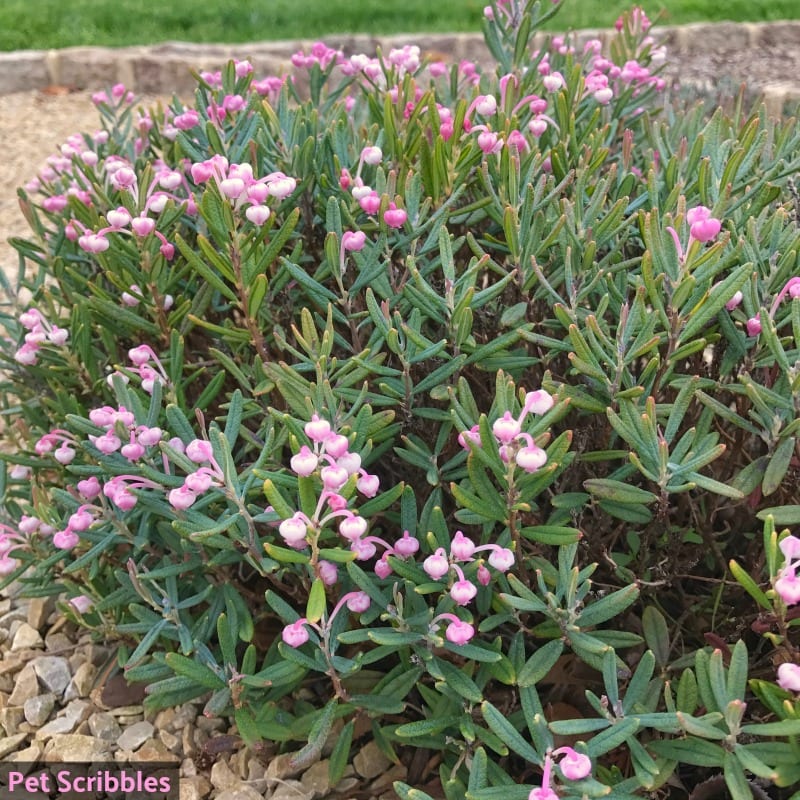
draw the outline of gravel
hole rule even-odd
[[[353,760],[336,786],[330,786],[326,756],[331,751],[336,730],[317,760],[299,771],[290,763],[293,753],[278,754],[278,745],[268,742],[253,752],[244,747],[231,720],[204,717],[201,712],[206,698],[157,712],[145,711],[140,702],[131,702],[132,693],[107,693],[103,667],[111,654],[109,648],[92,642],[91,635],[66,621],[56,604],[20,598],[14,585],[0,595],[0,761],[86,762],[96,760],[170,763],[180,767],[182,800],[356,800],[397,800],[390,782],[407,778],[406,767],[389,763],[371,740],[359,743],[353,750]],[[30,646],[19,646],[21,630]],[[39,621],[35,629],[26,620]]]

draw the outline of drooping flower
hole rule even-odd
[[[296,648],[300,646],[309,640],[309,633],[306,627],[306,618],[301,618],[295,622],[285,626],[282,632],[282,640],[291,647]]]
[[[792,663],[782,663],[777,670],[777,683],[783,690],[800,693],[800,665]]]
[[[431,555],[426,558],[423,562],[423,569],[433,580],[438,580],[448,573],[450,566],[445,549],[440,547]]]
[[[591,759],[587,755],[579,753],[570,747],[563,747],[553,751],[553,756],[563,755],[558,764],[560,770],[566,779],[573,780],[581,780],[591,774],[592,766]]]

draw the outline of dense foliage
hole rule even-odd
[[[338,732],[330,769],[335,783],[363,726],[393,760],[419,747],[440,752],[439,781],[448,799],[686,796],[703,780],[724,782],[735,799],[800,782],[799,539],[780,527],[799,525],[800,303],[798,197],[790,176],[800,168],[800,133],[794,121],[770,121],[763,112],[674,107],[664,102],[663,51],[647,34],[649,22],[639,8],[622,18],[610,46],[555,38],[544,50],[531,50],[531,35],[557,4],[498,0],[486,8],[485,30],[495,67],[429,61],[412,46],[373,56],[346,56],[321,44],[295,57],[293,76],[255,79],[246,60],[199,77],[195,104],[139,111],[123,86],[96,96],[104,130],[72,138],[19,198],[34,235],[15,241],[21,269],[1,314],[5,437],[1,570],[36,593],[69,597],[63,612],[116,643],[129,679],[147,681],[153,707],[202,698],[207,714],[233,716],[243,739],[285,741],[299,765],[315,761],[332,730]],[[423,800],[426,792],[397,783],[398,795]]]

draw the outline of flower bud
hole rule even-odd
[[[513,441],[519,434],[521,430],[519,422],[513,418],[510,412],[506,411],[501,418],[495,421],[492,427],[492,431],[496,438],[502,443],[507,445]]]
[[[17,526],[20,533],[27,535],[35,532],[39,528],[41,521],[36,517],[25,515],[23,515],[20,520]]]
[[[375,563],[374,571],[377,577],[381,578],[385,578],[392,574],[392,568],[385,556],[384,556]]]
[[[282,522],[279,526],[279,532],[286,542],[288,544],[293,547],[304,546],[306,542],[308,527],[305,519],[295,514],[294,516]]]
[[[362,473],[356,484],[358,491],[366,497],[371,498],[376,495],[380,487],[380,480],[378,476],[373,474]]]
[[[782,663],[777,670],[777,682],[780,687],[786,691],[800,693],[800,665],[792,663]]]
[[[108,455],[120,449],[121,445],[121,440],[110,430],[103,435],[98,437],[89,436],[89,438],[98,450],[104,454]]]
[[[60,464],[65,465],[71,463],[74,459],[76,454],[74,449],[72,449],[67,443],[62,443],[59,448],[56,449],[54,453],[54,457]]]
[[[442,578],[449,572],[450,566],[445,549],[440,547],[431,555],[426,558],[423,562],[423,569],[429,576],[435,580]]]
[[[547,392],[541,389],[526,394],[524,409],[525,413],[532,413],[540,415],[545,413],[553,407],[554,403],[553,397]]]
[[[376,553],[376,547],[374,543],[370,541],[364,541],[357,539],[351,542],[350,550],[356,553],[357,560],[362,561],[368,560],[374,557]]]
[[[182,510],[186,510],[196,501],[197,497],[195,493],[185,485],[178,488],[171,490],[168,495],[168,501],[175,509]]]
[[[354,593],[347,599],[346,604],[349,610],[355,613],[362,613],[369,609],[370,603],[370,597],[364,591],[359,591]]]
[[[381,163],[383,156],[383,154],[380,148],[376,146],[367,146],[362,149],[361,158],[367,165],[377,165]]]
[[[450,622],[447,627],[445,633],[447,640],[454,644],[459,645],[465,644],[471,640],[475,633],[474,627],[470,624],[461,620]]]
[[[264,225],[271,215],[270,209],[266,206],[258,204],[254,204],[249,206],[245,211],[245,215],[249,221],[258,226]]]
[[[793,535],[788,535],[781,540],[779,544],[779,548],[787,560],[792,560],[800,558],[800,538]]]
[[[302,477],[308,477],[315,471],[318,465],[318,458],[307,445],[303,445],[298,453],[291,458],[290,463],[292,470],[298,475]]]
[[[0,576],[6,576],[12,573],[18,567],[17,560],[5,554],[0,557]]]
[[[332,586],[336,584],[338,580],[338,569],[335,563],[324,560],[320,560],[317,565],[318,574],[325,586]]]
[[[346,498],[335,492],[328,491],[326,497],[327,504],[331,511],[339,511],[347,508],[348,502]]]
[[[347,472],[348,476],[358,473],[361,466],[361,458],[359,454],[355,453],[345,452],[344,454],[337,458],[336,465]]]
[[[492,95],[482,95],[477,98],[475,105],[475,112],[483,116],[491,116],[495,114],[497,109],[497,103],[496,98]]]
[[[203,440],[195,439],[186,446],[185,454],[190,460],[196,463],[202,463],[210,461],[213,456],[213,450],[210,442]]]
[[[152,351],[150,347],[146,345],[141,345],[137,347],[129,349],[128,353],[128,357],[132,364],[140,367],[149,362],[152,356]]]
[[[122,446],[120,453],[126,458],[131,461],[136,461],[144,455],[146,449],[139,443],[135,441]]]
[[[349,476],[347,470],[337,465],[327,465],[320,470],[320,476],[323,482],[325,489],[332,491],[337,491],[343,487],[347,481]]]
[[[98,479],[95,475],[88,478],[77,483],[77,488],[82,497],[89,500],[93,499],[99,495],[102,490]]]
[[[515,562],[515,558],[513,552],[506,548],[498,548],[493,549],[488,559],[488,563],[500,572],[506,572]]]
[[[137,435],[137,439],[140,444],[146,447],[157,445],[160,441],[163,433],[159,427],[151,427],[141,426]]]
[[[414,555],[419,549],[420,545],[418,540],[410,535],[408,530],[403,532],[403,537],[396,542],[393,549],[396,554],[403,557],[408,557]]]
[[[202,471],[196,471],[187,475],[184,481],[184,486],[189,490],[197,494],[202,494],[210,488],[213,482],[213,478],[208,472]]]
[[[547,462],[547,455],[545,451],[535,445],[531,445],[522,448],[517,452],[515,458],[517,465],[527,472],[531,473],[536,471]]]
[[[305,424],[304,429],[307,436],[314,442],[320,443],[324,441],[327,436],[331,433],[331,426],[326,420],[322,419],[315,413],[309,422]]]
[[[305,619],[301,619],[287,626],[282,630],[282,641],[293,648],[299,647],[309,640],[309,633],[305,626]]]
[[[80,540],[79,536],[68,528],[64,530],[56,532],[53,537],[53,545],[59,549],[69,550],[73,549],[78,544]]]
[[[131,221],[131,216],[125,207],[119,207],[119,208],[107,211],[106,218],[109,224],[113,228],[118,229],[126,227]]]
[[[403,227],[407,220],[407,214],[405,210],[401,209],[397,209],[395,203],[390,203],[388,208],[384,213],[384,222],[391,228],[399,229]]]
[[[342,435],[331,432],[323,441],[325,452],[336,459],[348,452],[349,442],[348,438]]]
[[[167,443],[168,446],[175,451],[182,454],[185,453],[186,447],[182,440],[178,437],[172,437]]]
[[[554,751],[554,755],[564,754],[558,765],[564,777],[570,780],[581,780],[591,774],[592,766],[591,760],[587,755],[579,753],[570,747],[563,747]]]
[[[137,236],[144,237],[152,233],[155,229],[156,225],[155,221],[147,217],[139,216],[131,219],[131,227],[133,231]]]
[[[468,442],[475,446],[480,447],[481,443],[479,430],[479,426],[476,424],[467,431],[461,432],[458,437],[458,441],[461,447],[469,451],[470,445]]]
[[[473,541],[464,535],[462,531],[457,531],[452,541],[450,551],[451,557],[459,561],[465,561],[470,560],[474,552],[476,546]]]
[[[357,540],[367,531],[368,525],[367,520],[362,517],[357,515],[344,518],[340,523],[338,530],[341,535],[346,539],[353,541]]]
[[[742,301],[743,295],[741,291],[737,291],[725,305],[726,310],[730,312],[734,310]]]
[[[70,516],[68,523],[68,529],[74,531],[81,532],[87,530],[94,520],[92,514],[84,510],[79,510]]]
[[[800,580],[797,576],[794,568],[786,567],[780,573],[781,577],[776,580],[774,586],[775,590],[787,606],[794,605],[800,602]]]
[[[342,234],[342,246],[345,251],[362,251],[366,242],[366,234],[362,231],[347,231]]]
[[[297,181],[293,178],[282,175],[283,176],[267,182],[269,193],[275,198],[280,200],[284,199],[293,193],[296,189]]]
[[[89,611],[94,604],[92,600],[85,595],[80,595],[69,600],[69,604],[80,614],[84,614]]]
[[[450,596],[457,605],[466,605],[474,598],[477,593],[477,588],[469,581],[464,579],[455,582],[451,588],[450,592]]]

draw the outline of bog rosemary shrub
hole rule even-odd
[[[536,50],[531,35],[557,4],[498,0],[486,8],[485,31],[494,66],[432,62],[415,47],[348,57],[321,44],[294,57],[293,75],[255,79],[248,61],[231,62],[221,74],[200,74],[195,102],[142,111],[120,85],[96,97],[103,130],[71,138],[19,198],[33,234],[15,241],[20,272],[3,311],[2,572],[36,594],[59,594],[66,614],[115,644],[129,679],[148,682],[148,703],[158,708],[198,698],[208,715],[232,715],[244,741],[283,741],[299,767],[312,763],[335,731],[330,776],[335,784],[364,725],[391,760],[418,746],[440,753],[439,779],[448,798],[642,797],[672,782],[722,781],[737,800],[800,781],[800,619],[798,455],[800,304],[798,198],[790,177],[800,166],[800,128],[739,107],[731,115],[669,105],[658,72],[665,57],[639,8],[621,19],[609,45],[555,38]],[[426,792],[396,783],[399,796],[423,799]]]

